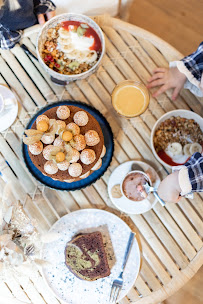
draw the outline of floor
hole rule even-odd
[[[124,17],[127,21],[152,32],[168,42],[177,49],[184,55],[192,53],[203,39],[203,0],[132,0]],[[180,290],[164,302],[164,304],[184,304],[182,303],[191,304],[202,304],[203,294],[203,266],[194,277]]]
[[[126,17],[129,22],[141,27],[152,32],[168,42],[180,51],[183,55],[187,55],[194,51],[203,39],[203,0],[133,0],[129,0],[129,4]]]
[[[172,296],[161,304],[202,304],[203,302],[203,288],[202,290],[203,282],[203,266],[190,281],[182,288]]]

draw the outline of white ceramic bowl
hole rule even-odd
[[[101,62],[103,56],[105,52],[105,41],[103,33],[100,27],[90,18],[84,15],[71,13],[67,13],[65,14],[59,15],[51,19],[47,22],[45,24],[42,28],[38,35],[37,42],[37,47],[36,51],[37,53],[38,59],[40,63],[49,75],[56,79],[69,83],[69,82],[86,78],[96,71],[96,70]],[[42,50],[44,46],[44,44],[46,40],[46,36],[48,29],[55,27],[57,24],[65,21],[69,21],[70,20],[75,21],[79,21],[85,23],[86,23],[95,30],[101,40],[102,50],[100,57],[96,64],[90,69],[87,71],[80,74],[67,75],[61,74],[53,70],[46,65],[43,60],[41,56]]]
[[[159,118],[155,124],[151,132],[151,148],[154,155],[159,162],[163,165],[168,168],[172,168],[172,166],[163,161],[158,155],[154,147],[153,139],[154,137],[155,132],[158,128],[162,122],[168,119],[173,116],[176,117],[178,116],[189,119],[194,119],[199,125],[202,131],[203,131],[203,118],[197,114],[191,111],[187,110],[179,109],[181,110],[175,110],[168,112]]]

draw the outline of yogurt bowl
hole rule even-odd
[[[69,82],[86,78],[96,71],[96,70],[100,64],[105,51],[105,41],[103,33],[100,27],[90,18],[84,15],[71,13],[66,13],[55,17],[46,22],[39,33],[37,40],[37,54],[39,62],[49,75],[53,78],[62,82],[65,84]],[[80,72],[75,73],[70,71],[74,71],[83,63],[88,63],[88,68],[79,69]],[[51,34],[54,38],[51,41],[53,48],[50,47],[50,54],[45,43],[49,43]],[[67,64],[69,72],[64,72],[61,68],[66,67]],[[90,55],[94,57],[95,61],[90,62]],[[58,37],[58,28],[63,28]],[[100,42],[100,51],[96,51]],[[44,52],[48,52],[46,58]],[[87,31],[89,33],[88,38],[86,35]],[[56,58],[60,54],[59,60]],[[68,23],[67,27],[64,26]]]
[[[191,111],[187,110],[179,109],[180,110],[176,110],[168,112],[159,118],[155,124],[151,132],[151,138],[150,140],[151,144],[151,148],[154,155],[159,162],[166,167],[171,169],[173,166],[177,166],[185,163],[190,157],[188,154],[188,157],[184,157],[184,153],[181,154],[183,154],[180,163],[171,163],[167,162],[167,159],[165,160],[159,156],[155,148],[154,141],[154,137],[156,132],[159,128],[161,124],[167,120],[172,118],[172,117],[176,118],[178,117],[183,118],[189,120],[194,120],[194,122],[198,124],[202,132],[202,137],[203,135],[203,118],[197,114]],[[191,127],[190,129],[190,133],[186,136],[190,137],[190,134],[194,133],[194,136],[195,132]],[[176,135],[175,133],[174,136]],[[188,143],[190,142],[189,140]]]

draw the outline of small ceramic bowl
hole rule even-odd
[[[158,155],[155,149],[154,144],[154,140],[153,142],[155,131],[157,130],[161,123],[173,116],[176,117],[180,116],[181,117],[189,119],[194,119],[199,125],[203,133],[203,118],[197,114],[191,111],[187,110],[179,109],[181,110],[175,110],[168,112],[159,118],[155,124],[151,132],[151,141],[150,139],[151,144],[151,148],[154,155],[159,162],[164,166],[168,168],[172,168],[172,166],[162,160]]]
[[[133,200],[130,200],[125,194],[123,190],[123,184],[125,180],[129,175],[138,173],[143,175],[148,182],[149,182],[150,186],[152,186],[152,183],[148,175],[142,171],[136,170],[132,171],[131,171],[126,174],[122,180],[122,182],[120,184],[120,189],[123,196],[127,199],[132,202],[137,202]],[[145,199],[147,199],[143,197],[143,201]],[[142,201],[141,199],[140,203]]]

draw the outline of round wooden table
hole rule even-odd
[[[0,62],[0,83],[9,86],[17,96],[19,103],[18,117],[13,125],[7,131],[0,133],[0,169],[5,179],[15,183],[14,191],[16,196],[22,203],[27,214],[36,220],[39,231],[43,232],[48,230],[59,218],[68,213],[81,208],[99,208],[108,210],[116,214],[126,221],[136,234],[140,247],[142,259],[140,273],[132,289],[120,303],[125,304],[130,303],[149,304],[161,302],[179,289],[195,274],[202,264],[203,260],[202,238],[203,234],[203,207],[201,194],[195,194],[193,200],[182,198],[178,204],[166,204],[165,209],[157,203],[154,209],[142,215],[130,215],[122,214],[114,207],[107,194],[107,185],[110,174],[119,164],[132,159],[143,159],[154,167],[162,179],[169,173],[153,156],[150,146],[150,132],[156,120],[166,112],[177,108],[192,110],[202,115],[203,111],[202,100],[194,96],[184,89],[175,102],[171,100],[171,90],[156,98],[151,97],[148,110],[139,117],[128,120],[117,115],[113,110],[111,103],[111,93],[116,84],[125,79],[141,80],[145,84],[156,66],[167,67],[170,60],[179,60],[183,56],[170,45],[149,32],[120,20],[106,16],[100,16],[94,18],[102,28],[106,39],[106,52],[101,65],[95,74],[91,75],[88,79],[71,83],[65,87],[60,87],[52,83],[49,77],[35,59],[28,56],[18,44],[10,51],[1,51]],[[22,158],[21,149],[22,134],[27,123],[32,116],[38,109],[50,102],[65,99],[79,100],[92,105],[100,111],[109,121],[115,137],[115,150],[112,162],[105,175],[93,185],[80,191],[68,192],[57,191],[44,187],[35,180],[27,170]],[[41,275],[36,279],[34,272],[27,284],[11,278],[1,286],[8,295],[28,303],[39,304],[49,303],[54,304],[59,302],[45,286]],[[26,30],[22,42],[30,49],[35,51],[36,37],[40,26],[35,26]]]

